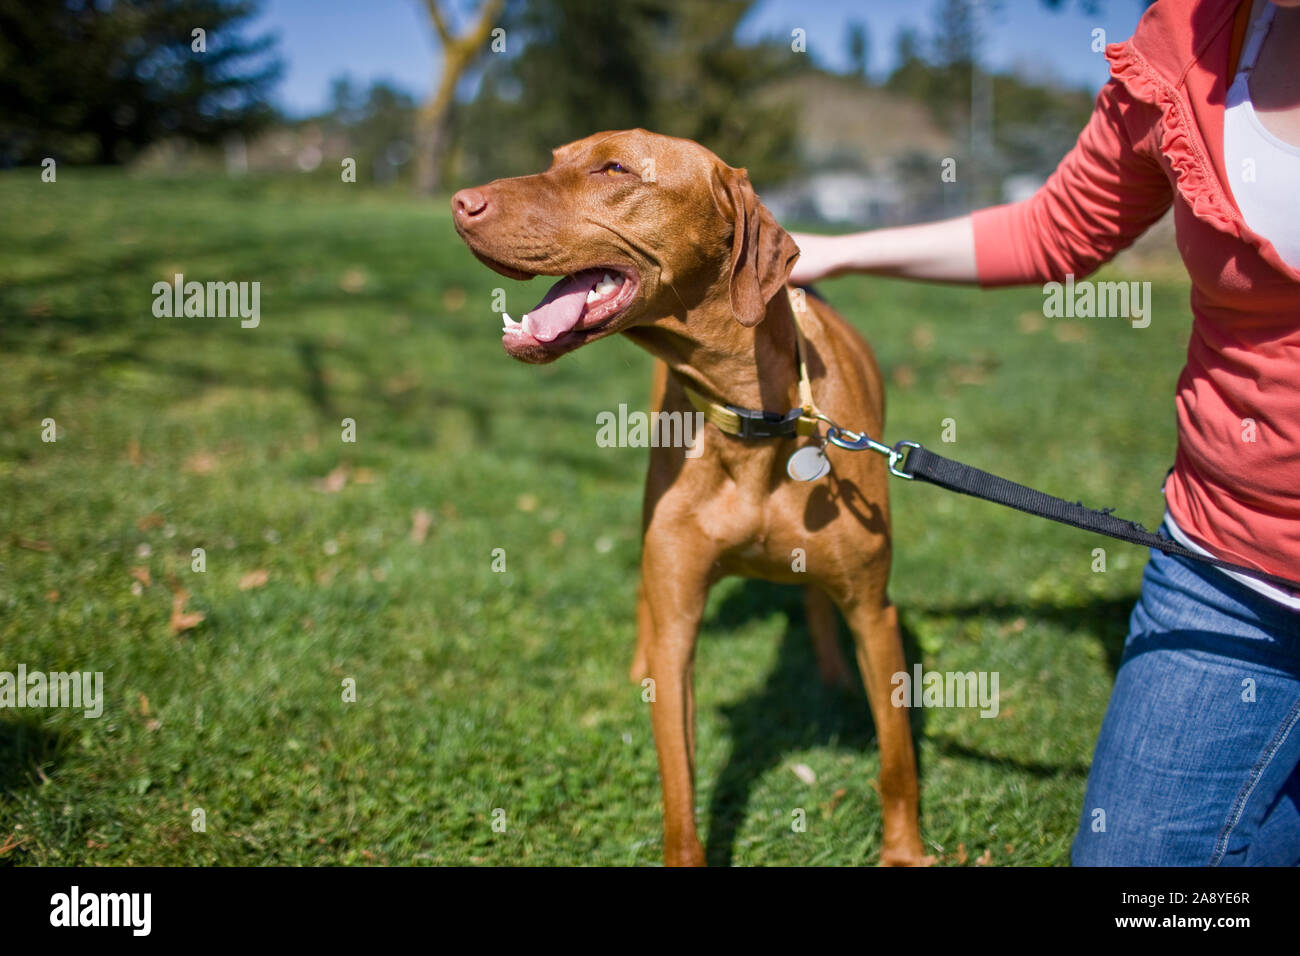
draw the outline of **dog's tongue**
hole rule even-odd
[[[584,310],[587,296],[594,284],[592,278],[584,273],[565,278],[554,285],[539,304],[528,312],[531,335],[540,342],[549,343],[574,328],[580,320]]]

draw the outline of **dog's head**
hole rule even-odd
[[[782,289],[798,254],[797,246],[759,202],[744,170],[732,168],[698,143],[637,130],[598,133],[554,150],[554,162],[545,173],[500,180],[456,193],[452,200],[455,228],[477,258],[502,275],[520,280],[542,275],[562,277],[525,317],[506,321],[502,342],[511,357],[541,364],[606,335],[680,314],[709,299],[724,300],[737,321],[749,327],[762,320],[769,301]]]

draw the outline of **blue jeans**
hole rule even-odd
[[[1212,567],[1152,550],[1091,767],[1080,823],[1072,848],[1072,863],[1079,866],[1300,865],[1300,615],[1231,580]]]

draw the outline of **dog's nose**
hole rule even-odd
[[[487,210],[488,202],[486,194],[480,190],[472,188],[459,190],[452,198],[452,205],[454,214],[458,219],[467,220],[480,216]]]

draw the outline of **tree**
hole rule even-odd
[[[417,119],[416,150],[416,187],[421,193],[430,194],[441,184],[447,141],[447,128],[458,82],[484,51],[487,40],[504,7],[504,0],[485,0],[467,27],[460,34],[454,31],[448,18],[444,0],[424,0],[424,4],[439,40],[442,56],[438,81],[431,96],[420,108]]]
[[[319,119],[330,131],[345,138],[347,155],[357,160],[358,169],[368,169],[376,182],[385,183],[394,181],[413,153],[411,140],[417,106],[411,96],[383,81],[373,81],[368,89],[363,90],[355,86],[349,77],[341,76],[331,80],[330,109]]]
[[[855,73],[863,78],[867,78],[868,74],[869,52],[869,36],[866,25],[860,21],[855,21],[849,24],[846,42],[850,63]]]
[[[789,37],[740,47],[736,40],[737,27],[752,6],[752,0],[623,0],[529,0],[513,23],[511,55],[491,58],[471,107],[458,113],[455,125],[457,143],[464,159],[463,178],[471,181],[538,170],[549,164],[551,148],[600,130],[640,127],[701,142],[726,160],[747,166],[755,180],[775,181],[795,170],[794,107],[763,96],[798,71],[814,69],[807,55],[792,50]]]
[[[35,162],[48,155],[100,163],[121,163],[145,145],[167,136],[178,136],[213,144],[231,132],[252,130],[273,116],[265,98],[281,69],[272,55],[275,36],[247,39],[242,30],[259,9],[256,0],[118,0],[114,3],[0,0],[0,100],[7,105],[0,123],[0,162]]]

